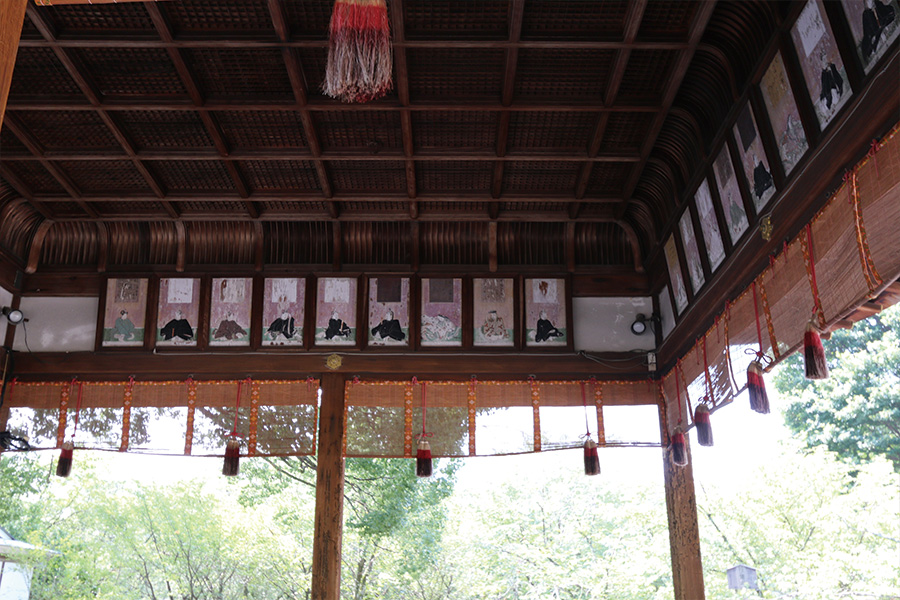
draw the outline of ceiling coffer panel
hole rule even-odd
[[[623,37],[629,0],[572,0],[562,2],[558,0],[526,0],[522,26],[522,40],[554,40],[577,41],[619,40]]]

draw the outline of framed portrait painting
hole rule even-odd
[[[158,326],[156,347],[177,346],[193,347],[197,345],[196,330],[199,320],[200,278],[161,278],[159,284],[159,295],[157,325]]]
[[[514,345],[514,278],[476,278],[473,282],[473,313],[474,317],[473,332],[473,345],[480,347],[510,347]]]
[[[263,313],[263,325],[262,346],[302,346],[304,342],[304,329],[306,280],[302,278],[266,278],[264,286]]]
[[[722,208],[729,233],[731,242],[736,243],[749,227],[749,223],[727,145],[725,144],[713,164],[713,169]]]
[[[774,196],[776,189],[767,157],[760,138],[758,129],[751,106],[748,102],[738,115],[734,128],[734,135],[740,157],[743,173],[749,189],[757,214],[761,212],[770,199]]]
[[[693,224],[689,210],[686,210],[683,214],[679,221],[679,229],[681,233],[685,257],[687,263],[692,289],[694,293],[698,292],[705,282],[705,277],[700,259],[700,255]]]
[[[711,270],[715,271],[725,258],[725,252],[721,234],[710,191],[708,181],[703,179],[695,194],[695,200],[702,232],[704,239]]]
[[[887,50],[900,33],[900,6],[896,0],[841,0],[855,44],[857,52],[866,73],[870,71]]]
[[[781,53],[777,52],[760,82],[761,90],[780,155],[785,175],[789,175],[808,149],[808,144],[792,89],[789,82]]]
[[[352,346],[357,344],[357,279],[345,277],[322,277],[317,280],[317,301],[315,331],[315,346]]]
[[[816,115],[820,128],[824,129],[852,95],[843,61],[839,52],[821,0],[809,0],[791,30],[791,34],[809,95],[814,105]]]
[[[427,278],[421,280],[421,345],[433,347],[445,346],[454,347],[462,346],[462,278]]]
[[[106,347],[139,347],[143,346],[146,325],[148,278],[112,278],[107,280],[106,297],[101,346]]]
[[[209,346],[249,346],[250,339],[249,335],[252,298],[252,278],[213,278],[211,287],[209,341]]]
[[[371,277],[369,281],[368,316],[368,346],[409,346],[409,315],[410,281],[408,277]]]
[[[525,280],[525,340],[527,346],[559,347],[568,345],[566,285],[565,279],[557,278],[536,278]]]
[[[675,301],[675,307],[678,315],[688,306],[688,298],[679,259],[674,235],[670,235],[664,247],[664,251],[672,290]]]

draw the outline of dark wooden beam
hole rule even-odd
[[[655,145],[660,132],[670,111],[672,104],[685,76],[708,23],[716,6],[716,2],[700,2],[691,27],[688,40],[688,47],[681,51],[670,71],[664,90],[662,102],[662,109],[656,116],[641,147],[641,161],[634,166],[625,187],[624,194],[625,199],[620,209],[620,218],[624,216],[628,201],[634,193],[652,149]]]
[[[13,72],[27,5],[27,0],[7,0],[0,4],[0,126],[2,124],[12,80]]]
[[[38,381],[69,380],[73,374],[84,380],[120,380],[126,373],[142,379],[186,378],[190,373],[197,379],[239,377],[251,375],[255,378],[275,377],[292,378],[302,374],[323,372],[328,356],[338,353],[343,363],[334,372],[350,376],[397,377],[459,377],[467,380],[475,373],[479,378],[524,379],[531,374],[546,378],[579,378],[595,376],[599,379],[614,379],[625,378],[643,382],[647,377],[643,354],[621,353],[592,353],[602,364],[575,353],[517,353],[488,351],[459,354],[437,351],[432,352],[410,351],[400,360],[392,354],[334,349],[325,351],[270,352],[261,350],[252,354],[216,353],[182,353],[177,351],[135,352],[22,353],[17,358],[15,375],[24,381]],[[653,396],[638,403],[657,404]]]
[[[398,41],[401,45],[405,40],[404,14],[402,0],[391,0],[391,25],[394,47],[393,54],[395,79],[398,99],[403,110],[400,115],[401,119],[401,131],[405,161],[405,173],[407,185],[407,194],[409,198],[415,198],[417,190],[415,164],[412,159],[414,152],[414,140],[411,115],[408,109],[410,102],[408,69],[406,51],[402,45],[398,46]]]
[[[159,160],[202,161],[219,159],[223,161],[264,160],[277,161],[321,159],[327,161],[357,161],[368,162],[401,161],[407,158],[405,152],[389,151],[376,154],[355,154],[348,150],[321,152],[316,156],[312,152],[296,149],[255,149],[229,150],[222,141],[222,148],[228,156],[209,150],[187,151],[178,149],[164,150],[143,150],[132,153],[139,160]],[[432,152],[410,153],[409,161],[449,162],[456,161],[494,162],[499,161],[620,163],[638,163],[641,156],[629,153],[596,155],[592,157],[571,152],[519,151],[498,156],[495,152],[474,151],[470,152],[451,151],[440,153]],[[132,157],[104,150],[86,152],[47,151],[45,157],[52,160],[83,161],[103,160],[118,161],[129,161]],[[37,160],[35,156],[21,152],[4,152],[3,158],[7,160]],[[221,131],[216,139],[221,140]],[[17,111],[9,111],[12,116]]]
[[[327,48],[328,40],[289,39],[285,41],[272,41],[271,36],[263,35],[255,39],[250,35],[240,39],[205,36],[200,34],[181,34],[178,39],[159,39],[154,36],[134,35],[115,37],[91,36],[80,33],[71,37],[63,36],[53,40],[21,39],[19,47],[108,48],[175,48],[182,49],[201,48],[250,49],[293,48],[298,49]],[[552,41],[522,40],[515,42],[500,40],[435,40],[415,40],[393,41],[394,48],[413,49],[520,49],[619,50],[623,49],[658,50],[683,50],[688,47],[688,43],[669,40],[642,39],[629,43],[614,40],[578,41],[556,40]]]
[[[609,76],[604,96],[604,106],[610,106],[614,104],[631,54],[631,47],[624,47],[617,51]],[[628,5],[625,21],[626,27],[624,34],[624,43],[633,43],[637,35],[648,0],[631,0]],[[609,119],[609,112],[604,112],[599,115],[588,149],[588,158],[596,157],[599,152]],[[584,197],[594,166],[593,162],[589,161],[584,164],[577,180],[575,196],[579,198]]]
[[[450,102],[443,100],[419,100],[406,107],[391,99],[385,99],[365,104],[352,104],[329,100],[319,100],[305,104],[304,109],[310,112],[325,111],[411,111],[476,112],[542,112],[551,111],[567,113],[600,112],[659,113],[662,109],[661,105],[636,103],[627,105],[599,106],[596,101],[582,100],[553,100],[548,98],[543,101],[522,101],[505,107],[499,102],[490,102],[462,99]],[[231,111],[292,111],[297,109],[297,103],[272,102],[263,97],[249,99],[238,104],[225,102],[209,101],[200,106],[176,100],[167,100],[154,97],[134,97],[130,99],[117,100],[115,104],[103,103],[98,107],[108,111],[187,111],[208,112]],[[7,110],[29,110],[68,111],[91,110],[95,108],[76,101],[48,101],[43,97],[24,97],[12,96],[8,103]]]
[[[519,50],[517,47],[508,47],[506,50],[504,74],[501,95],[501,104],[506,107],[510,106],[513,102]],[[524,0],[512,0],[510,4],[509,31],[509,40],[512,44],[520,40],[524,12]],[[497,139],[495,146],[495,151],[498,158],[504,157],[507,151],[509,131],[511,116],[509,112],[502,112],[498,117]],[[502,193],[504,170],[504,162],[499,160],[495,163],[492,175],[491,193],[494,198],[499,198]]]
[[[344,466],[343,449],[345,398],[344,389],[346,376],[338,373],[324,373],[321,377],[322,398],[319,419],[319,430],[316,466],[317,470],[315,517],[313,545],[311,599],[316,600],[340,600],[344,481]]]

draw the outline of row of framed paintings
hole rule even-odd
[[[847,67],[868,75],[900,33],[900,7],[897,0],[843,0],[839,3],[809,0],[800,12],[790,31],[791,44],[776,51],[758,86],[738,114],[719,152],[712,157],[711,167],[696,189],[691,203],[664,244],[664,252],[676,313],[681,314],[689,305],[689,289],[694,296],[725,259],[727,247],[734,247],[749,230],[754,215],[758,218],[807,152],[811,144],[828,126],[854,94]],[[804,122],[798,98],[809,116]],[[787,63],[791,64],[798,75],[792,79]],[[840,51],[840,40],[846,41],[844,55]],[[806,96],[801,96],[797,88],[805,88]],[[675,238],[680,238],[680,252]]]
[[[345,276],[312,277],[125,277],[107,278],[99,316],[97,344],[99,348],[308,348],[312,347],[461,348],[503,348],[532,347],[571,349],[570,303],[566,278],[473,277]]]

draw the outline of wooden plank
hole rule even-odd
[[[563,350],[556,352],[506,352],[494,350],[468,350],[459,354],[441,350],[404,352],[401,360],[393,353],[319,348],[314,351],[279,352],[262,349],[249,354],[220,351],[202,353],[167,350],[123,352],[108,351],[64,353],[23,353],[17,356],[16,375],[24,381],[46,381],[69,380],[73,373],[86,380],[120,380],[124,372],[146,380],[183,379],[192,374],[197,379],[232,378],[235,373],[251,375],[255,378],[294,378],[323,371],[329,355],[339,354],[343,360],[336,373],[382,378],[388,372],[392,378],[423,377],[467,380],[475,373],[479,379],[525,379],[531,374],[544,379],[582,379],[592,377],[602,380],[624,380],[645,381],[647,376],[644,355],[620,352],[592,353],[600,362]],[[638,404],[657,404],[653,397],[626,401]]]
[[[0,5],[0,124],[2,124],[8,97],[22,29],[28,0],[4,0]]]
[[[696,501],[688,436],[685,436],[688,465],[683,467],[676,466],[671,462],[670,453],[663,443],[663,466],[674,592],[675,600],[705,600],[705,594],[700,546]],[[667,426],[664,407],[660,406],[660,421],[662,440],[668,440]]]
[[[340,600],[341,559],[344,481],[344,461],[342,453],[342,443],[344,431],[344,376],[336,373],[324,373],[321,378],[322,395],[318,444],[315,522],[313,546],[311,599],[316,600]]]

